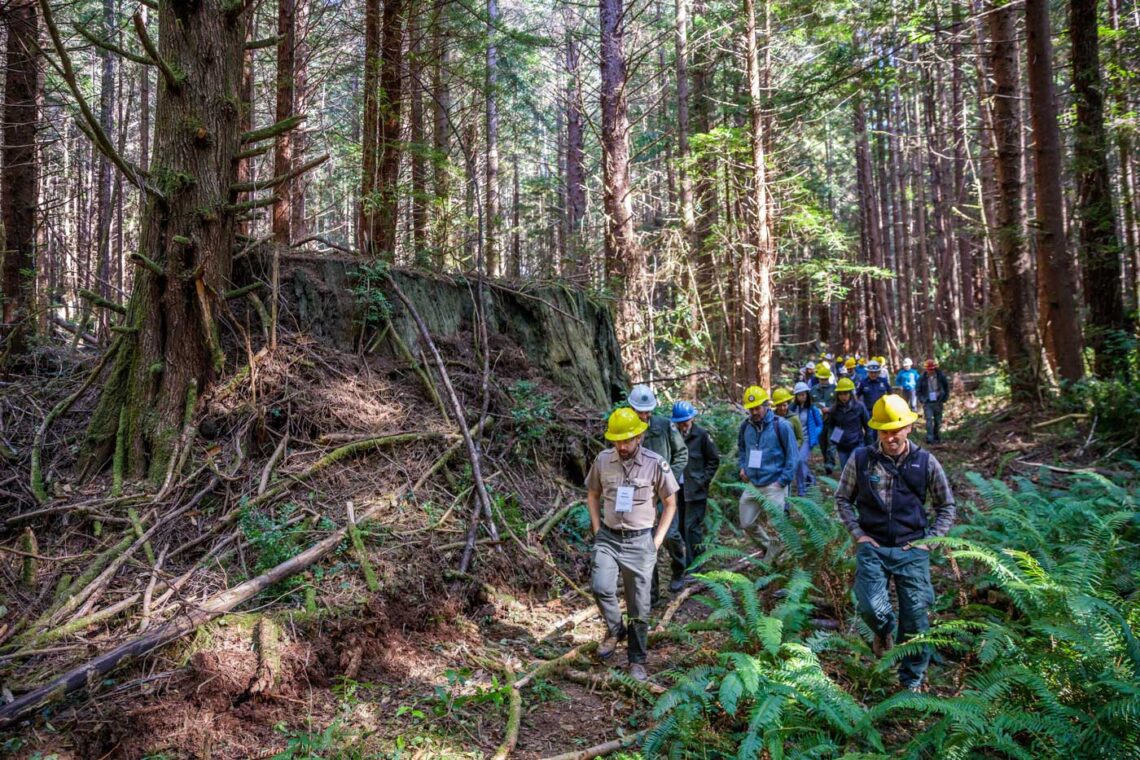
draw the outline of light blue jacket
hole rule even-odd
[[[913,391],[917,389],[919,378],[919,373],[914,368],[901,370],[896,376],[896,383],[906,391]]]
[[[753,485],[760,487],[777,483],[785,487],[793,481],[797,460],[797,446],[791,424],[768,409],[759,426],[747,418],[741,425],[738,437],[738,464]],[[757,468],[746,467],[753,448],[761,451],[761,466]]]
[[[810,448],[819,445],[819,438],[823,430],[823,419],[821,411],[813,404],[809,403],[806,409],[806,420],[805,431]],[[797,404],[793,403],[790,408],[790,413],[799,416],[802,410]]]

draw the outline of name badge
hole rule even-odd
[[[831,442],[835,443],[839,443],[842,439],[844,433],[843,428],[834,428],[829,438]]]
[[[762,465],[762,450],[758,449],[750,449],[747,466],[751,469],[759,469]]]
[[[938,393],[935,391],[931,391],[928,395],[929,401],[933,402],[937,401],[938,397]]]
[[[615,509],[616,513],[628,513],[632,511],[635,487],[631,486],[626,485],[618,487],[616,496]]]

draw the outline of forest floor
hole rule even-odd
[[[677,633],[708,613],[696,586],[659,609],[647,687],[633,683],[620,670],[624,649],[605,665],[589,654],[603,630],[590,597],[585,512],[580,505],[583,468],[596,449],[602,412],[578,407],[507,345],[497,345],[484,469],[494,496],[502,545],[480,544],[470,574],[455,573],[464,541],[472,476],[452,431],[411,369],[385,357],[343,354],[294,337],[219,388],[206,404],[189,471],[160,502],[141,492],[110,499],[107,477],[74,484],[66,475],[94,396],[89,394],[55,425],[44,450],[54,498],[46,511],[31,504],[23,468],[34,430],[48,408],[76,388],[92,359],[45,353],[37,382],[4,384],[2,438],[16,466],[0,485],[18,508],[6,511],[3,535],[12,540],[31,527],[37,538],[35,578],[23,583],[24,555],[0,555],[0,673],[6,693],[17,693],[298,552],[344,522],[349,500],[357,511],[397,493],[361,530],[367,561],[348,542],[308,572],[277,584],[245,607],[107,677],[96,691],[46,708],[0,745],[9,755],[28,758],[489,757],[503,741],[514,694],[521,695],[519,735],[511,757],[538,758],[589,748],[650,727],[653,699],[673,682],[674,672],[710,656],[723,632]],[[967,470],[994,477],[1093,464],[1099,447],[1078,418],[1044,426],[995,401],[990,376],[961,375],[946,417],[944,443],[935,447],[962,500],[970,498]],[[63,604],[97,568],[115,564],[137,518],[146,527],[162,523],[145,555],[136,551],[76,604]],[[468,347],[458,340],[444,348],[458,392],[476,409],[481,377]],[[725,491],[710,512],[719,541],[746,554],[757,552],[731,525],[736,494]],[[394,443],[380,443],[319,466],[345,444],[411,432]],[[508,681],[569,653],[557,666],[514,691]],[[813,623],[829,629],[851,625],[822,611]],[[945,593],[958,582],[940,565],[935,583]],[[933,674],[932,689],[952,694],[956,681]],[[370,592],[365,564],[379,580]]]

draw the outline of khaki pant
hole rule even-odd
[[[746,490],[742,493],[739,503],[739,509],[740,527],[746,531],[751,530],[753,526],[764,513],[764,509],[752,490]],[[787,488],[776,483],[766,486],[752,486],[753,490],[759,492],[769,503],[778,508],[785,508],[785,503]]]
[[[650,586],[657,555],[652,530],[636,535],[624,535],[609,531],[604,526],[594,538],[591,585],[597,604],[606,624],[608,633],[619,638],[624,632],[627,636],[629,663],[645,663],[647,658],[648,621],[650,612]],[[628,617],[628,625],[624,627],[617,592],[618,572],[621,574]]]

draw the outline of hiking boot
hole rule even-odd
[[[632,663],[630,666],[630,673],[631,677],[640,682],[644,682],[647,681],[648,675],[644,664],[640,663]]]
[[[920,681],[908,685],[903,683],[904,688],[912,693],[919,694],[927,693],[928,689],[925,682]]]
[[[894,643],[893,638],[893,634],[889,633],[882,635],[876,633],[872,643],[872,651],[876,658],[880,658],[889,650],[893,647]]]
[[[683,590],[685,585],[685,581],[681,578],[674,578],[669,584],[669,591],[672,593],[677,593]]]
[[[607,634],[598,647],[597,652],[600,659],[605,660],[611,657],[616,650],[618,643],[618,637],[613,634]]]

